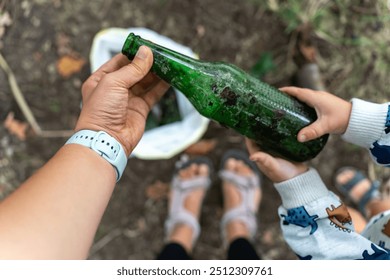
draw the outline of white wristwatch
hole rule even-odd
[[[101,157],[108,161],[114,168],[117,174],[116,181],[118,182],[122,175],[127,163],[128,159],[121,144],[114,138],[107,133],[103,131],[82,130],[75,133],[65,144],[79,144],[87,147],[98,153]]]

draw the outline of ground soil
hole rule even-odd
[[[128,1],[113,0],[73,1],[51,0],[25,0],[21,1],[5,1],[5,8],[11,15],[13,21],[2,38],[2,52],[16,76],[18,84],[40,125],[45,129],[73,129],[80,110],[80,90],[82,83],[90,74],[89,53],[93,38],[99,30],[109,27],[147,27],[193,49],[203,59],[213,61],[227,61],[249,71],[263,52],[272,52],[276,58],[278,72],[264,78],[268,82],[278,86],[290,84],[290,77],[283,69],[289,60],[288,49],[289,37],[279,19],[259,6],[255,1],[211,0],[180,1],[176,0]],[[113,194],[96,236],[96,240],[91,250],[89,259],[154,259],[164,243],[164,223],[167,211],[167,199],[151,199],[146,194],[147,187],[158,181],[165,183],[169,181],[178,155],[168,160],[150,160],[130,159],[127,167]],[[2,178],[0,185],[3,196],[8,194],[46,162],[65,142],[67,138],[44,138],[31,135],[23,142],[0,125],[0,167]],[[259,229],[256,239],[256,248],[264,259],[297,259],[281,236],[277,208],[281,201],[268,180],[264,178],[263,183],[264,196],[259,213]],[[205,200],[201,220],[202,232],[193,254],[194,259],[225,259],[225,252],[220,235],[219,223],[222,213],[222,204],[219,180],[215,177],[214,183]],[[337,168],[344,165],[352,165],[366,169],[368,156],[365,151],[346,145],[337,137],[331,137],[324,151],[310,163],[317,167],[328,185],[332,186],[332,175]],[[242,137],[212,121],[203,139],[217,139],[217,145],[208,155],[218,167],[221,156],[228,148],[244,148]],[[13,99],[5,74],[0,71],[0,115],[2,122],[9,111],[14,111],[18,119],[25,120]],[[87,62],[81,70],[66,79],[56,71],[56,64],[60,57],[67,53],[77,54]],[[329,49],[323,45],[324,57]]]

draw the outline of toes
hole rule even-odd
[[[346,170],[342,172],[336,177],[336,181],[340,184],[344,184],[348,182],[348,181],[352,179],[355,173],[353,170]]]
[[[209,175],[209,168],[207,164],[200,164],[197,169],[199,177],[200,176],[205,176]]]
[[[238,160],[237,163],[237,173],[243,175],[250,175],[254,172],[253,171],[244,161],[240,160]]]
[[[227,158],[225,165],[225,169],[231,171],[235,171],[236,167],[236,160],[233,158],[229,158],[228,160]]]
[[[195,170],[195,166],[196,165],[192,164],[188,166],[187,167],[182,169],[179,171],[179,175],[181,179],[188,179],[194,176]]]
[[[209,173],[209,168],[207,164],[203,164],[192,163],[192,164],[185,168],[179,171],[179,177],[182,179],[189,179],[196,176],[207,176]]]
[[[254,172],[253,171],[244,161],[232,158],[231,158],[227,160],[225,164],[225,169],[236,173],[242,175],[250,175]]]
[[[352,199],[353,202],[358,203],[364,195],[369,190],[371,186],[371,182],[368,178],[364,178],[355,184],[352,188],[348,190],[348,194],[347,196]],[[357,173],[359,171],[353,170],[352,170],[346,169],[348,170],[344,170],[336,176],[335,180],[337,184],[341,185],[345,185],[352,180]]]

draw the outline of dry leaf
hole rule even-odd
[[[190,155],[205,155],[209,153],[210,151],[214,149],[217,143],[217,140],[215,139],[203,139],[205,140],[201,140],[194,144],[188,147],[184,152]]]
[[[10,112],[7,116],[4,122],[4,127],[12,134],[16,136],[21,140],[24,141],[26,138],[26,134],[28,126],[28,124],[24,122],[17,120],[14,117],[14,113],[12,112]]]
[[[60,75],[65,78],[67,78],[76,73],[80,72],[86,61],[82,58],[76,58],[72,56],[66,55],[60,58],[57,62],[57,70]]]
[[[167,198],[168,196],[169,188],[169,184],[161,182],[162,181],[157,181],[151,185],[147,187],[146,192],[147,197],[151,199],[156,201]]]

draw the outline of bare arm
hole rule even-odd
[[[79,259],[86,258],[97,228],[115,185],[115,172],[111,165],[93,151],[79,145],[67,145],[60,149],[56,155],[42,168],[11,195],[0,206],[0,259]]]
[[[0,259],[86,259],[96,231],[110,198],[116,182],[116,173],[112,166],[95,152],[86,147],[75,144],[68,144],[61,148],[50,161],[0,204]],[[83,108],[76,126],[76,130],[87,129],[96,131],[103,130],[115,138],[123,147],[128,156],[140,140],[144,130],[146,118],[149,111],[169,86],[149,72],[153,59],[151,51],[143,46],[143,52],[130,63],[124,56],[118,55],[95,72],[83,85]]]

